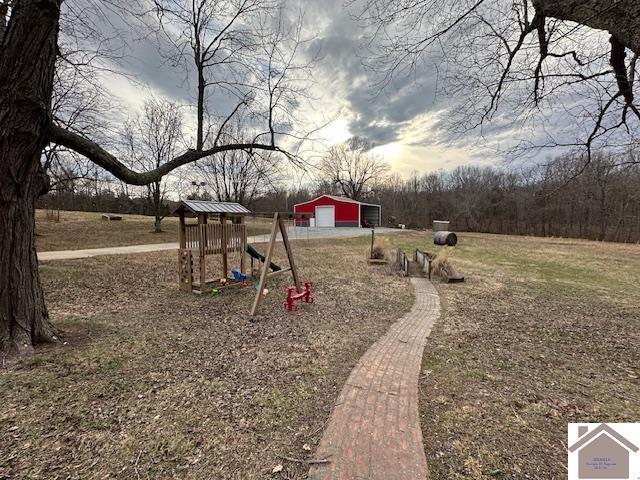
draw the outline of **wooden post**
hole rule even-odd
[[[186,230],[185,224],[185,220],[184,211],[180,211],[179,220],[179,243],[180,249],[185,249],[186,247],[185,228]]]
[[[247,233],[245,221],[245,216],[240,217],[240,221],[242,236],[242,241],[240,242],[241,254],[240,265],[240,269],[241,273],[245,273],[246,261],[247,239]]]
[[[179,285],[181,290],[191,291],[193,287],[193,273],[192,269],[193,265],[192,254],[190,250],[184,249],[180,249],[178,257],[179,257]]]
[[[289,263],[294,281],[296,287],[297,293],[301,293],[301,284],[299,279],[298,274],[293,255],[290,245],[287,232],[286,227],[282,219],[278,217],[278,223],[280,230],[283,242],[288,258]]]
[[[267,279],[269,267],[270,266],[277,237],[277,233],[279,228],[279,213],[274,213],[273,222],[270,239],[261,273],[258,289],[254,301],[250,314],[250,315],[254,317],[263,299],[263,291],[265,287]]]
[[[200,292],[203,293],[206,291],[206,262],[205,258],[206,232],[206,226],[207,219],[206,214],[198,214],[199,238],[199,260],[200,282]]]
[[[375,232],[374,228],[372,228],[371,231],[371,240],[370,257],[368,258],[372,259],[373,257],[374,240]]]
[[[227,278],[228,272],[228,265],[227,242],[227,218],[225,213],[220,213],[221,231],[221,241],[222,263],[222,269],[223,273],[221,278]]]

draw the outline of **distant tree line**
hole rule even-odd
[[[450,220],[452,230],[538,236],[553,236],[622,242],[640,242],[640,165],[632,154],[627,160],[599,152],[588,163],[583,156],[563,156],[543,165],[519,171],[489,167],[462,166],[450,171],[442,171],[403,178],[397,174],[375,179],[364,189],[367,193],[362,200],[381,204],[383,208],[383,223],[390,226],[404,224],[409,228],[430,228],[434,220]],[[292,210],[294,204],[324,193],[340,194],[334,183],[325,178],[320,180],[313,188],[289,192],[280,191],[261,198],[257,202],[264,211],[277,210]]]
[[[462,166],[450,171],[441,171],[404,178],[396,174],[374,177],[361,190],[360,200],[383,205],[383,223],[390,226],[404,224],[409,228],[430,228],[434,219],[451,220],[451,228],[460,231],[542,236],[554,236],[623,242],[640,242],[640,166],[634,157],[627,161],[600,152],[587,163],[582,156],[563,156],[543,165],[519,171],[490,167]],[[40,198],[39,208],[49,208],[154,215],[155,207],[144,189],[133,189],[121,183],[82,179]],[[302,188],[291,190],[265,180],[264,187],[253,192],[249,202],[241,202],[255,212],[292,211],[294,205],[323,194],[344,194],[339,184],[321,173],[316,182]],[[182,188],[183,197],[207,200],[240,200],[235,198],[220,198],[212,184]],[[162,210],[165,216],[175,205],[175,201],[164,200]]]
[[[434,219],[450,220],[453,228],[463,231],[542,236],[555,236],[624,242],[640,242],[640,165],[603,154],[597,154],[587,164],[582,157],[567,156],[559,158],[545,165],[518,172],[487,167],[463,166],[448,172],[436,172],[403,180],[397,176],[374,189],[371,200],[382,204],[385,217],[393,223],[404,223],[410,228],[429,227]]]
[[[105,188],[91,194],[84,191],[65,190],[52,192],[40,198],[36,204],[36,208],[55,210],[102,212],[155,216],[156,206],[145,196],[133,196],[122,191],[116,191]],[[170,213],[173,202],[166,200],[162,203],[160,212],[165,216]]]

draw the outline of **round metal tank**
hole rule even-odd
[[[447,231],[440,231],[438,232],[434,232],[434,244],[439,245],[455,246],[457,243],[457,236],[455,233]]]

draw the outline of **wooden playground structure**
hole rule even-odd
[[[217,286],[222,287],[229,274],[228,260],[229,254],[240,253],[240,272],[244,272],[245,266],[245,252],[247,248],[247,238],[244,217],[252,212],[237,203],[188,200],[181,202],[172,214],[179,216],[179,275],[180,289],[204,293]],[[207,278],[206,259],[207,255],[222,255],[222,270],[219,275],[213,278]],[[197,280],[195,280],[194,261],[194,254],[198,257]],[[196,218],[198,223],[187,223],[187,218]]]
[[[271,277],[291,272],[296,291],[301,294],[302,288],[289,240],[284,218],[309,218],[309,214],[272,213],[264,214],[254,214],[238,203],[188,200],[181,202],[172,214],[179,217],[179,285],[181,290],[203,293],[235,286],[245,286],[247,278],[254,275],[253,265],[255,260],[262,262],[256,296],[251,309],[251,317],[256,314],[264,297],[267,280]],[[272,218],[271,232],[266,252],[264,256],[248,244],[247,232],[245,218],[249,215],[255,217]],[[287,255],[289,268],[282,268],[273,264],[273,254],[279,233]],[[222,267],[218,275],[209,278],[205,260],[208,255],[222,255]],[[238,268],[229,269],[229,255],[236,256],[240,257]],[[251,258],[251,270],[247,272],[247,253]],[[196,223],[187,223],[190,218],[196,219]],[[194,258],[198,259],[196,268]]]

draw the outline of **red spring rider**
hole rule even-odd
[[[305,282],[302,291],[297,294],[296,287],[286,287],[286,298],[284,304],[285,308],[289,311],[297,310],[297,305],[296,307],[295,302],[301,300],[309,304],[313,303],[313,297],[311,293],[312,282]]]

